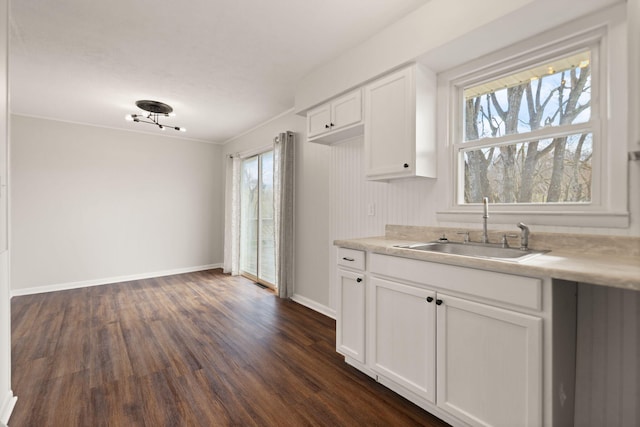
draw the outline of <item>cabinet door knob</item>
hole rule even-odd
[[[330,123],[330,127],[336,126],[334,124],[334,123]]]
[[[436,305],[441,305],[443,302],[443,300],[439,299],[436,300]]]
[[[357,283],[361,283],[362,282],[362,278],[357,278],[356,281]]]
[[[406,168],[410,167],[409,166],[409,164],[408,163],[404,163],[403,167]]]
[[[325,128],[328,129],[330,128],[329,124],[325,124]]]
[[[429,304],[430,303],[435,299],[432,297],[427,297],[426,300]]]

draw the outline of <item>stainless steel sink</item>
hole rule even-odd
[[[466,243],[448,242],[431,242],[429,243],[421,243],[410,245],[397,245],[396,247],[401,248],[429,252],[450,254],[470,257],[495,259],[519,262],[550,251],[529,250],[523,250],[516,248],[503,247],[499,245]]]

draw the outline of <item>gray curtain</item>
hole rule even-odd
[[[295,170],[294,165],[295,152],[294,148],[295,136],[293,132],[287,131],[278,135],[274,140],[274,199],[275,210],[276,272],[278,295],[282,298],[289,298],[294,292],[294,185]]]
[[[241,159],[238,154],[227,156],[226,165],[225,212],[225,229],[224,258],[223,271],[235,276],[239,274],[240,214],[240,175]]]

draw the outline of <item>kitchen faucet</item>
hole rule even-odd
[[[489,243],[487,225],[487,220],[489,216],[488,213],[488,205],[489,201],[488,197],[483,197],[483,226],[482,243]]]
[[[521,222],[516,225],[522,230],[521,235],[521,240],[520,249],[525,251],[528,250],[528,243],[529,233],[530,231],[528,226]]]
[[[483,197],[483,227],[482,238],[481,242],[484,244],[489,244],[488,231],[489,205],[489,201],[488,197]],[[517,227],[521,229],[520,244],[520,249],[524,251],[528,251],[528,242],[530,230],[528,226],[521,222],[517,224]],[[508,247],[508,243],[506,239],[508,235],[504,234],[502,242],[503,247]],[[466,231],[464,243],[469,243],[468,233]],[[510,237],[516,237],[515,235]]]

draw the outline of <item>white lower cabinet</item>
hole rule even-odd
[[[336,350],[345,356],[349,362],[364,365],[366,361],[365,335],[366,321],[366,292],[365,269],[365,252],[357,250],[338,248],[337,255],[338,272],[337,277],[337,290],[338,296],[337,300],[336,333]]]
[[[337,348],[351,364],[423,408],[455,426],[520,426],[524,427],[572,425],[575,361],[575,284],[565,283],[553,286],[551,279],[532,278],[371,253],[366,253],[366,260],[353,252],[340,252],[338,275]],[[351,264],[361,265],[364,271],[344,269]]]
[[[373,277],[370,281],[371,297],[371,362],[373,371],[395,382],[428,401],[435,402],[435,345],[436,331],[435,292]]]
[[[338,352],[353,359],[358,362],[365,363],[365,303],[366,297],[364,277],[362,273],[338,269],[338,300],[336,328],[336,347]]]
[[[473,425],[482,426],[542,426],[542,318],[527,315],[438,293],[437,324],[437,406]]]

